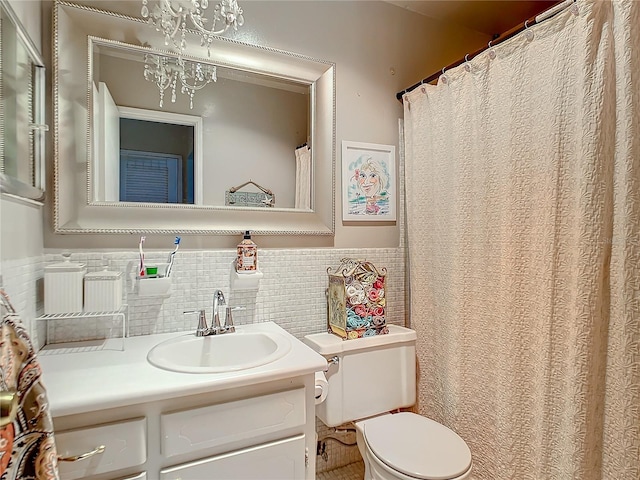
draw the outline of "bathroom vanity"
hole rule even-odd
[[[326,367],[325,359],[272,322],[237,327],[237,341],[242,344],[242,335],[268,334],[289,341],[289,348],[278,358],[264,365],[212,373],[183,373],[153,366],[146,357],[157,344],[170,345],[185,332],[125,338],[125,351],[99,351],[40,356],[40,361],[54,424],[58,455],[62,457],[85,457],[74,461],[60,461],[59,468],[62,479],[217,479],[315,479],[315,432],[314,373]]]

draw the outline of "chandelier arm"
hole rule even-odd
[[[157,87],[158,85],[159,90],[164,91],[168,89],[171,86],[173,82],[172,83],[173,78],[168,76],[164,78],[166,82],[167,83],[162,83],[162,79],[156,82]]]
[[[164,95],[167,90],[171,91],[171,101],[173,104],[176,100],[177,84],[179,79],[180,83],[180,92],[189,97],[190,108],[193,108],[193,99],[195,92],[200,90],[210,83],[217,81],[216,69],[215,65],[203,65],[199,63],[193,63],[182,58],[172,59],[150,54],[145,56],[145,63],[144,78],[149,81],[153,82],[160,91],[160,106],[162,109]],[[188,83],[191,80],[193,84]]]
[[[197,21],[192,12],[189,12],[189,16],[193,25],[200,33],[204,34],[208,37],[215,35],[220,35],[224,33],[228,30],[230,26],[226,24],[221,30],[214,31],[215,26],[217,22],[216,17],[212,21],[212,30],[208,30],[205,28]]]
[[[182,23],[180,19],[181,17],[176,21],[176,25],[175,27],[171,33],[170,36],[174,43],[174,44],[178,45],[177,44],[174,37],[175,37],[177,33],[180,29]]]
[[[222,0],[213,9],[210,29],[206,28],[205,24],[208,20],[204,17],[205,11],[210,5],[208,1],[194,0],[158,0],[150,16],[147,5],[148,0],[142,0],[143,7],[142,12],[143,17],[149,18],[149,23],[165,36],[165,44],[172,42],[182,56],[186,46],[186,32],[190,31],[202,37],[201,45],[206,45],[209,53],[215,36],[220,36],[224,34],[231,28],[235,30],[244,25],[243,9],[238,5],[237,0]],[[187,17],[191,20],[192,26],[187,27]],[[181,31],[181,41],[175,38]],[[216,28],[220,21],[220,28]]]
[[[192,85],[188,84],[186,78],[183,78],[183,76],[180,76],[180,79],[183,86],[191,90],[198,91],[207,86],[207,85],[212,82],[207,82],[200,85]]]
[[[161,0],[158,2],[163,5],[162,9],[163,11],[167,11],[171,16],[175,18],[179,18],[183,16],[183,7],[181,6],[176,10],[174,10],[171,4],[171,0]]]

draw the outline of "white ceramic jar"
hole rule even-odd
[[[63,254],[64,261],[46,266],[44,270],[44,294],[45,304],[44,308],[45,314],[74,313],[79,313],[83,311],[83,279],[86,273],[86,265],[82,263],[70,262],[70,253]]]
[[[84,278],[85,292],[84,310],[88,312],[100,312],[117,311],[122,307],[123,287],[123,275],[121,272],[109,271],[105,271],[94,272],[86,274]]]

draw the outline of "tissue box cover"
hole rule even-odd
[[[328,302],[328,318],[329,330],[335,334],[345,339],[351,339],[388,333],[385,317],[386,309],[385,284],[386,268],[378,269],[370,262],[363,260],[344,258],[335,270],[328,268],[329,284],[327,296]]]

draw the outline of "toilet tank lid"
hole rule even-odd
[[[388,325],[389,334],[371,336],[348,340],[344,340],[340,337],[331,333],[321,333],[308,335],[304,337],[304,342],[314,350],[322,355],[338,355],[341,353],[361,349],[396,343],[411,342],[415,342],[417,337],[415,331],[407,328],[395,325]]]

